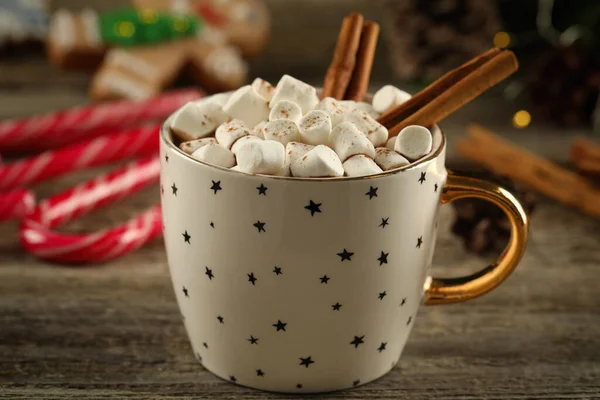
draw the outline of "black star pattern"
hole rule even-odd
[[[369,199],[372,199],[374,197],[378,197],[377,193],[378,187],[373,188],[375,187],[370,186],[370,190],[366,193],[364,194],[369,196]]]
[[[421,248],[421,246],[423,242],[422,236],[420,236],[417,241],[417,245],[416,246],[417,248]]]
[[[257,194],[266,196],[266,191],[269,189],[261,183],[262,184],[258,187],[256,187],[259,193]]]
[[[359,385],[360,384],[360,380],[358,379],[353,381],[353,386],[355,387]]]
[[[297,383],[296,388],[301,389],[302,389],[303,385],[302,387],[302,384],[298,384]]]
[[[420,174],[419,183],[422,184],[426,181],[426,172],[421,172]]]
[[[223,317],[219,315],[220,316],[217,316],[218,321],[219,319],[220,324],[224,324],[224,319]]]
[[[165,155],[165,160],[168,164],[169,158],[169,157],[166,153]]]
[[[339,311],[342,306],[343,305],[338,302],[335,303],[337,304],[332,305],[332,309],[335,311]]]
[[[214,230],[215,226],[214,222],[211,221],[209,225],[210,225]]]
[[[364,335],[362,336],[354,336],[354,340],[350,342],[350,344],[355,346],[355,348],[358,348],[359,345],[364,343]]]
[[[330,278],[326,276],[328,275],[324,275],[323,277],[319,278],[322,284],[327,284],[330,279]]]
[[[273,270],[273,272],[277,275],[281,275],[282,273],[282,271],[280,267],[276,266],[275,266]]]
[[[161,185],[161,195],[164,195],[164,188],[162,184]]]
[[[380,346],[379,346],[377,350],[381,353],[382,351],[386,350],[386,348],[387,342],[382,342]]]
[[[257,376],[262,377],[266,374],[260,369],[258,369],[256,370]]]
[[[185,296],[185,297],[189,297],[188,290],[184,285],[182,290]]]
[[[376,260],[380,262],[380,266],[381,266],[388,263],[387,256],[388,258],[389,253],[384,253],[382,250],[380,257]]]
[[[380,225],[378,226],[384,228],[388,225],[389,225],[389,221],[388,223],[389,217],[387,218],[382,218],[382,221]]]
[[[199,352],[196,352],[196,357],[198,360],[198,361],[202,362],[202,358]]]
[[[275,324],[272,324],[273,327],[276,327],[277,331],[284,330],[282,331],[286,331],[286,328],[287,323],[285,323],[280,320],[277,320],[279,321]]]
[[[437,192],[438,188],[438,184],[436,182],[434,185],[434,192]]]
[[[237,380],[235,376],[230,376],[230,380],[233,382],[236,382]]]
[[[255,283],[257,280],[257,278],[255,278],[253,273],[247,274],[248,276],[248,281],[252,283],[252,285],[255,285]]]
[[[351,257],[355,254],[352,252],[348,252],[344,247],[343,252],[339,253],[336,254],[341,257],[341,261],[343,262],[345,260],[351,261]]]
[[[190,240],[191,238],[192,237],[188,234],[187,230],[182,234],[184,238],[185,243],[191,244]]]
[[[311,216],[314,216],[315,213],[321,213],[320,206],[323,204],[321,203],[316,203],[311,200],[310,199],[309,205],[305,206],[304,208],[311,212]]]
[[[178,188],[176,186],[174,182],[171,187],[172,191],[172,194],[176,196],[177,196],[177,192]]]
[[[213,190],[215,195],[216,195],[218,191],[222,190],[221,185],[220,187],[221,181],[216,181],[218,182],[212,181],[211,191],[212,190]]]
[[[381,301],[387,294],[386,291],[379,293],[378,297]]]
[[[264,227],[266,224],[266,223],[258,221],[252,225],[255,227],[256,227],[259,233],[262,231],[262,232],[266,232],[266,229],[265,231]]]
[[[249,339],[247,339],[250,343],[251,344],[258,344],[258,342],[259,338],[255,338],[251,335]]]
[[[316,362],[314,361],[313,361],[311,356],[304,358],[300,357],[300,359],[301,361],[299,365],[303,365],[307,368],[312,364]]]
[[[205,342],[203,342],[203,346],[207,349],[209,348],[207,343]]]
[[[212,280],[214,276],[212,272],[212,269],[209,269],[206,265],[205,270],[205,274],[208,276],[209,280]]]
[[[405,305],[407,299],[408,298],[404,297],[401,302],[400,305],[401,306]]]
[[[409,316],[409,317],[406,324],[408,326],[412,321],[412,316]]]

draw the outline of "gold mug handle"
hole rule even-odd
[[[527,242],[529,225],[527,216],[521,204],[510,192],[492,182],[464,176],[460,176],[448,171],[448,177],[441,196],[442,205],[461,198],[474,197],[490,201],[502,209],[508,217],[511,225],[511,234],[509,242],[504,251],[494,263],[471,275],[455,278],[432,278],[426,292],[425,304],[429,305],[440,304],[447,304],[466,301],[482,295],[492,290],[505,280],[513,271],[523,256]]]

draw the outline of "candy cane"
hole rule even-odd
[[[25,119],[0,121],[0,152],[5,153],[29,153],[58,147],[87,138],[95,137],[116,130],[121,129],[154,120],[162,120],[178,108],[189,101],[195,100],[203,96],[203,92],[193,89],[169,92],[141,102],[121,101],[97,105],[74,108],[57,112],[30,117]]]
[[[21,189],[5,193],[0,193],[0,222],[13,218],[20,218],[33,211],[35,204],[35,195],[30,191],[25,189]]]
[[[52,229],[89,211],[103,207],[140,189],[158,180],[160,167],[160,160],[156,155],[135,162],[93,180],[83,183],[40,202],[33,211],[23,219],[19,233],[21,242],[26,250],[37,257],[50,261],[75,264],[103,262],[120,256],[138,248],[161,234],[162,228],[160,204],[152,207],[128,222],[114,228],[83,235],[72,235],[55,232]]]
[[[159,148],[158,134],[160,127],[159,123],[154,125],[118,132],[82,142],[66,147],[52,151],[48,151],[33,157],[0,166],[0,191],[33,184],[82,169],[135,157],[157,153]]]

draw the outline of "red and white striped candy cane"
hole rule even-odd
[[[13,191],[4,193],[0,193],[0,222],[14,218],[20,218],[33,211],[35,204],[35,194],[29,190],[23,189]]]
[[[82,142],[25,159],[0,166],[0,191],[33,184],[79,170],[135,157],[158,153],[159,147],[158,134],[160,127],[159,123],[148,126],[118,132]]]
[[[52,113],[35,116],[24,119],[0,121],[0,150],[3,154],[14,153],[30,153],[58,147],[87,138],[96,137],[117,130],[147,122],[161,120],[189,101],[196,100],[204,95],[201,91],[194,89],[187,89],[164,93],[146,101],[136,102],[128,100],[75,108]]]
[[[152,156],[131,163],[124,167],[74,187],[65,192],[56,195],[42,201],[36,206],[35,210],[23,219],[19,233],[21,242],[26,250],[37,257],[50,261],[74,264],[93,263],[103,262],[120,256],[138,248],[161,234],[162,228],[160,204],[150,208],[126,223],[110,229],[83,235],[64,234],[51,230],[61,224],[80,216],[92,210],[103,207],[157,181],[159,176],[160,164],[158,156]]]

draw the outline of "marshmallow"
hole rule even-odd
[[[353,123],[349,122],[343,122],[335,127],[332,131],[330,137],[330,143],[331,147],[338,155],[340,159],[344,161],[353,155],[360,154],[364,154],[371,158],[375,158],[375,149],[373,145],[365,135],[359,131]]]
[[[219,124],[219,123],[209,112],[210,108],[205,107],[208,104],[199,104],[192,102],[188,102],[175,114],[171,123],[171,129],[177,136],[184,140],[192,140],[207,136],[213,133]]]
[[[230,118],[223,110],[222,106],[213,101],[208,101],[208,102],[201,104],[200,107],[206,115],[210,117],[213,120],[219,125],[230,120]]]
[[[269,140],[263,140],[261,141],[247,141],[238,149],[237,158],[238,164],[242,172],[257,174],[274,174],[279,173],[284,165],[285,157],[285,151],[284,146],[280,142]]]
[[[272,175],[279,176],[291,176],[290,164],[284,163],[284,164],[280,170],[274,174]]]
[[[305,155],[308,151],[312,150],[315,146],[298,142],[290,142],[285,146],[286,156],[286,164],[290,164],[294,160]]]
[[[288,100],[299,105],[304,115],[305,114],[314,109],[319,102],[315,88],[303,82],[288,75],[284,75],[277,84],[270,102],[270,107],[274,107],[274,105],[283,100]]]
[[[360,132],[361,132],[370,140],[375,147],[381,146],[385,144],[388,138],[388,130],[367,113],[360,110],[356,109],[346,116],[345,120],[354,124]]]
[[[343,122],[346,112],[345,107],[341,106],[339,101],[331,97],[326,97],[320,101],[320,103],[316,106],[316,110],[321,110],[325,112],[331,117],[332,127],[336,127],[339,123]]]
[[[322,145],[318,145],[302,156],[292,160],[291,168],[292,175],[296,177],[330,177],[343,176],[344,170],[342,163],[337,154],[329,147]]]
[[[226,104],[230,97],[232,96],[233,92],[227,92],[223,93],[220,93],[213,95],[209,97],[209,101],[222,107]]]
[[[269,115],[269,121],[284,119],[290,120],[298,124],[302,116],[302,111],[297,104],[287,100],[283,100],[275,104],[272,108]]]
[[[227,168],[232,168],[235,164],[235,156],[231,151],[220,145],[215,143],[209,143],[193,152],[191,156],[196,159],[202,161],[206,162],[210,164]]]
[[[429,130],[423,126],[415,125],[410,125],[401,130],[395,143],[394,148],[395,151],[401,154],[411,161],[414,161],[424,156],[430,152],[432,148],[432,136]]]
[[[258,141],[263,140],[263,139],[253,135],[247,135],[242,137],[235,141],[231,148],[231,151],[237,156],[238,153],[241,146],[243,146],[245,142],[252,141]]]
[[[299,133],[298,126],[293,121],[287,120],[274,120],[276,121],[271,121],[266,124],[263,129],[264,137],[267,140],[272,140],[280,142],[285,146],[289,142],[297,140],[298,134]]]
[[[245,122],[248,127],[253,127],[261,121],[267,119],[269,114],[269,108],[266,100],[261,97],[250,85],[247,85],[242,87],[233,93],[224,106],[223,109],[228,115],[235,119],[239,119]]]
[[[215,136],[219,144],[228,149],[231,149],[232,145],[240,138],[247,135],[250,135],[250,131],[244,123],[244,122],[240,120],[235,119],[221,125],[217,128]]]
[[[264,80],[260,78],[256,78],[251,85],[254,90],[263,98],[268,102],[272,100],[274,88],[269,82]]]
[[[394,137],[389,138],[387,142],[386,143],[385,147],[391,150],[394,150],[395,143],[397,139],[397,136],[392,136]]]
[[[376,149],[376,156],[374,160],[377,165],[383,170],[386,171],[408,165],[410,162],[404,157],[395,151],[384,147],[380,147]]]
[[[364,155],[360,154],[359,155],[355,155],[347,159],[343,164],[344,171],[346,175],[350,177],[370,175],[381,173],[382,169],[370,158]]]
[[[306,114],[301,120],[299,126],[299,137],[302,142],[314,145],[327,144],[329,140],[329,136],[332,129],[331,117],[325,111],[319,110],[313,110]]]
[[[409,93],[403,91],[391,85],[386,85],[381,88],[375,93],[373,97],[372,104],[374,110],[379,113],[384,113],[394,107],[398,105],[403,103],[408,100],[412,97]]]
[[[251,134],[260,138],[264,139],[264,127],[267,123],[269,121],[261,121],[252,129]]]
[[[187,141],[180,144],[179,147],[182,151],[188,154],[191,154],[196,150],[206,145],[207,144],[212,143],[216,144],[217,143],[216,139],[212,137],[207,137],[209,138],[203,138],[190,141]]]
[[[376,119],[381,115],[376,111],[375,111],[372,105],[366,102],[357,102],[354,104],[354,108],[365,112],[373,118]]]

